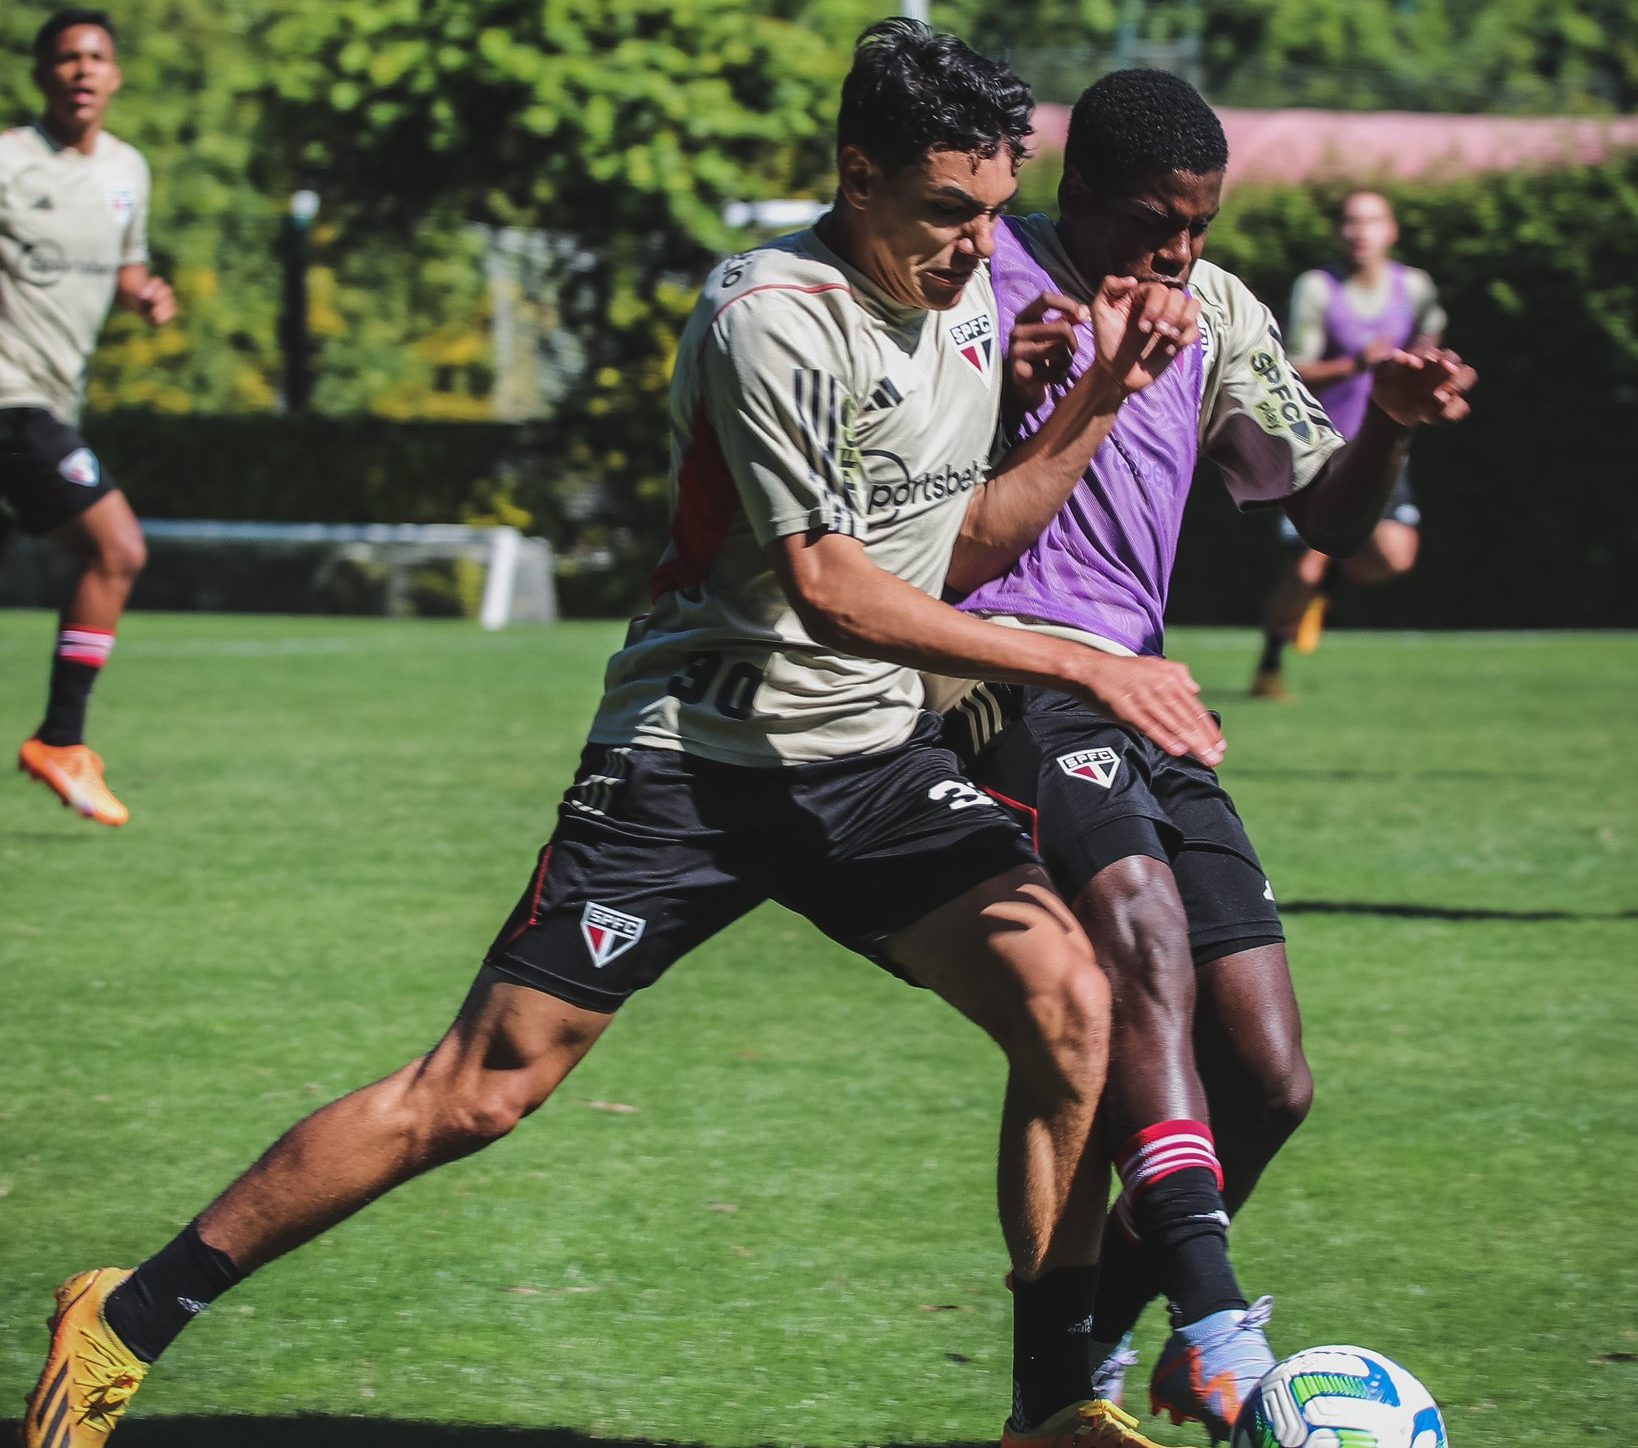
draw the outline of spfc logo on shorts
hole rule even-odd
[[[96,458],[89,448],[82,446],[63,458],[58,465],[59,474],[69,482],[88,487],[97,485],[100,477],[100,468]]]
[[[1066,774],[1093,782],[1108,790],[1112,786],[1120,763],[1120,757],[1114,750],[1107,748],[1097,748],[1059,756],[1057,762]]]
[[[949,333],[963,357],[982,375],[988,376],[993,353],[994,341],[994,330],[992,320],[986,312],[965,320],[950,327]]]
[[[581,931],[595,966],[601,968],[633,946],[642,937],[646,922],[638,917],[594,903],[588,903],[584,908],[581,920]]]

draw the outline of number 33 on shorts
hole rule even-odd
[[[997,807],[992,799],[979,788],[964,780],[946,779],[929,789],[928,798],[936,802],[946,802],[951,810],[959,811],[976,806]]]

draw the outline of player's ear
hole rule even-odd
[[[1058,206],[1061,215],[1080,215],[1091,209],[1091,192],[1085,180],[1075,167],[1066,164],[1058,189]]]
[[[861,147],[855,144],[842,146],[838,155],[838,193],[843,201],[856,209],[864,209],[879,188],[883,175],[881,166]]]

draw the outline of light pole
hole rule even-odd
[[[308,296],[307,277],[310,255],[310,231],[321,201],[317,192],[303,188],[291,194],[282,226],[278,248],[282,264],[282,307],[278,330],[283,356],[283,402],[285,412],[305,411],[313,387],[312,346],[308,323]]]

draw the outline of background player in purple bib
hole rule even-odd
[[[975,779],[1031,816],[1043,860],[1089,934],[1115,991],[1110,1073],[1102,1121],[1124,1187],[1105,1239],[1096,1305],[1088,1325],[1099,1364],[1090,1395],[1115,1396],[1131,1359],[1123,1340],[1152,1296],[1169,1298],[1174,1329],[1152,1379],[1152,1405],[1227,1440],[1243,1396],[1273,1361],[1265,1334],[1267,1301],[1249,1311],[1226,1254],[1228,1218],[1306,1111],[1312,1089],[1274,896],[1232,803],[1210,768],[1164,757],[1109,717],[1052,689],[977,687],[950,722],[951,739],[972,759]],[[1072,356],[1022,309],[1044,291],[1087,299],[1112,275],[1162,282],[1194,294],[1201,341],[1145,390],[1127,398],[1065,507],[1005,576],[970,592],[962,606],[996,620],[1122,653],[1160,655],[1167,585],[1198,451],[1213,459],[1240,505],[1279,504],[1314,546],[1347,554],[1369,534],[1393,485],[1410,425],[1463,416],[1472,375],[1453,355],[1393,352],[1377,366],[1363,424],[1346,444],[1291,369],[1271,315],[1238,280],[1200,258],[1222,187],[1228,149],[1215,115],[1190,85],[1160,71],[1121,71],[1083,94],[1072,115],[1058,218],[1007,219],[991,263],[1003,334],[1011,336],[1009,441],[1016,443],[1038,430],[1096,354],[1089,328],[1077,326]]]
[[[1429,274],[1394,261],[1389,254],[1399,235],[1390,202],[1377,192],[1361,190],[1345,197],[1339,215],[1339,233],[1346,260],[1337,267],[1306,271],[1295,286],[1286,338],[1289,356],[1343,437],[1353,437],[1365,421],[1375,365],[1397,348],[1436,346],[1447,323]],[[1402,467],[1384,516],[1364,545],[1342,561],[1307,547],[1288,519],[1282,519],[1281,536],[1295,553],[1265,607],[1265,645],[1251,689],[1253,696],[1282,699],[1288,696],[1280,665],[1288,641],[1304,654],[1317,648],[1332,587],[1341,579],[1365,586],[1408,575],[1418,556],[1420,515],[1406,469]]]

